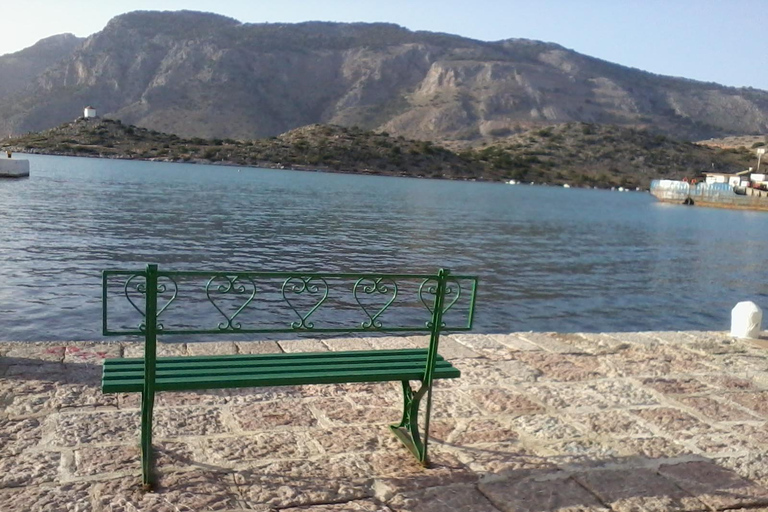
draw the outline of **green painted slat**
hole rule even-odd
[[[377,364],[414,363],[426,364],[426,354],[414,354],[397,357],[377,358],[369,356],[365,357],[360,357],[345,355],[332,358],[321,358],[305,357],[300,359],[288,360],[282,358],[238,359],[229,359],[224,361],[216,359],[200,360],[193,362],[180,360],[174,361],[167,361],[161,358],[157,362],[157,369],[196,369],[201,370],[221,368],[252,367],[261,367],[266,368],[288,366],[296,367],[347,364],[368,364],[373,363]],[[138,360],[132,364],[113,365],[104,363],[110,372],[125,371],[142,371],[144,367],[143,361]],[[445,362],[444,358],[438,356],[435,362]]]
[[[251,374],[267,374],[298,375],[310,373],[330,373],[348,370],[365,371],[382,370],[386,369],[396,371],[424,371],[425,361],[406,363],[402,362],[390,363],[371,363],[351,365],[347,364],[329,365],[312,365],[296,367],[292,366],[264,367],[243,366],[243,367],[230,368],[188,369],[170,369],[159,366],[156,371],[157,378],[173,377],[174,376],[204,379],[209,376],[218,375],[224,376],[228,375]],[[140,371],[115,371],[105,375],[103,380],[119,380],[127,378],[140,378],[142,374]],[[452,366],[448,363],[444,362],[436,365],[436,368],[448,368]]]
[[[428,353],[426,348],[410,349],[371,350],[361,351],[338,351],[316,352],[275,353],[265,354],[240,354],[218,355],[188,356],[170,356],[158,357],[158,362],[159,360],[170,362],[176,361],[219,360],[231,360],[275,358],[294,359],[299,359],[307,357],[316,358],[333,357],[347,355],[353,355],[356,357],[373,356],[380,357],[395,357],[410,354]],[[139,361],[143,363],[143,358],[112,358],[105,360],[110,364],[125,364]]]
[[[363,371],[359,372],[347,370],[333,373],[310,373],[299,376],[287,376],[283,374],[264,374],[241,376],[234,378],[230,376],[208,377],[204,379],[162,378],[157,379],[155,389],[159,391],[174,391],[225,388],[254,387],[337,383],[368,382],[378,382],[404,380],[419,380],[422,376],[424,371]],[[142,388],[142,379],[127,379],[125,380],[103,382],[102,389],[104,393],[127,392],[140,392]],[[436,370],[433,378],[443,379],[460,377],[460,371],[453,367]]]

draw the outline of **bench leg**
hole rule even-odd
[[[154,484],[152,472],[152,462],[153,458],[152,449],[152,426],[154,398],[154,392],[142,392],[141,441],[142,479],[143,487],[145,491],[152,491]]]
[[[419,432],[418,417],[420,403],[425,394],[430,394],[431,389],[422,384],[419,390],[415,392],[411,387],[409,381],[402,381],[403,395],[404,403],[402,420],[399,424],[390,426],[391,430],[412,453],[423,466],[428,466],[427,449],[427,442],[429,423],[428,417],[425,424],[426,428],[423,439]]]

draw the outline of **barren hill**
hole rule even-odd
[[[653,74],[582,55],[555,44],[519,39],[483,42],[452,35],[410,31],[392,24],[349,24],[313,22],[294,24],[246,24],[218,15],[183,11],[179,12],[135,12],[115,17],[106,27],[40,73],[23,92],[2,87],[6,70],[0,60],[0,134],[40,131],[75,118],[86,103],[97,107],[100,114],[140,126],[185,136],[249,139],[277,135],[298,127],[318,123],[360,127],[418,139],[438,141],[468,141],[503,136],[551,124],[582,122],[646,128],[687,140],[768,132],[768,91],[740,89]]]
[[[595,187],[647,188],[652,179],[695,177],[708,170],[737,171],[751,163],[752,153],[745,149],[717,149],[678,140],[644,130],[579,123],[569,123],[544,127],[512,136],[496,144],[453,151],[430,142],[334,125],[310,125],[289,131],[279,136],[253,140],[184,138],[107,119],[80,119],[43,132],[5,141],[6,146],[14,150],[54,154],[190,162],[220,163],[242,166],[273,167],[401,176],[473,180],[505,181],[512,179],[527,182]]]

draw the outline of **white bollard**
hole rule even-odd
[[[744,301],[738,303],[732,310],[731,336],[737,338],[750,338],[754,339],[759,338],[761,330],[762,316],[762,312],[761,308],[751,301]]]

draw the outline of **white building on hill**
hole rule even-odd
[[[87,120],[89,118],[93,118],[97,117],[95,108],[91,106],[86,106],[84,109],[84,116]]]

